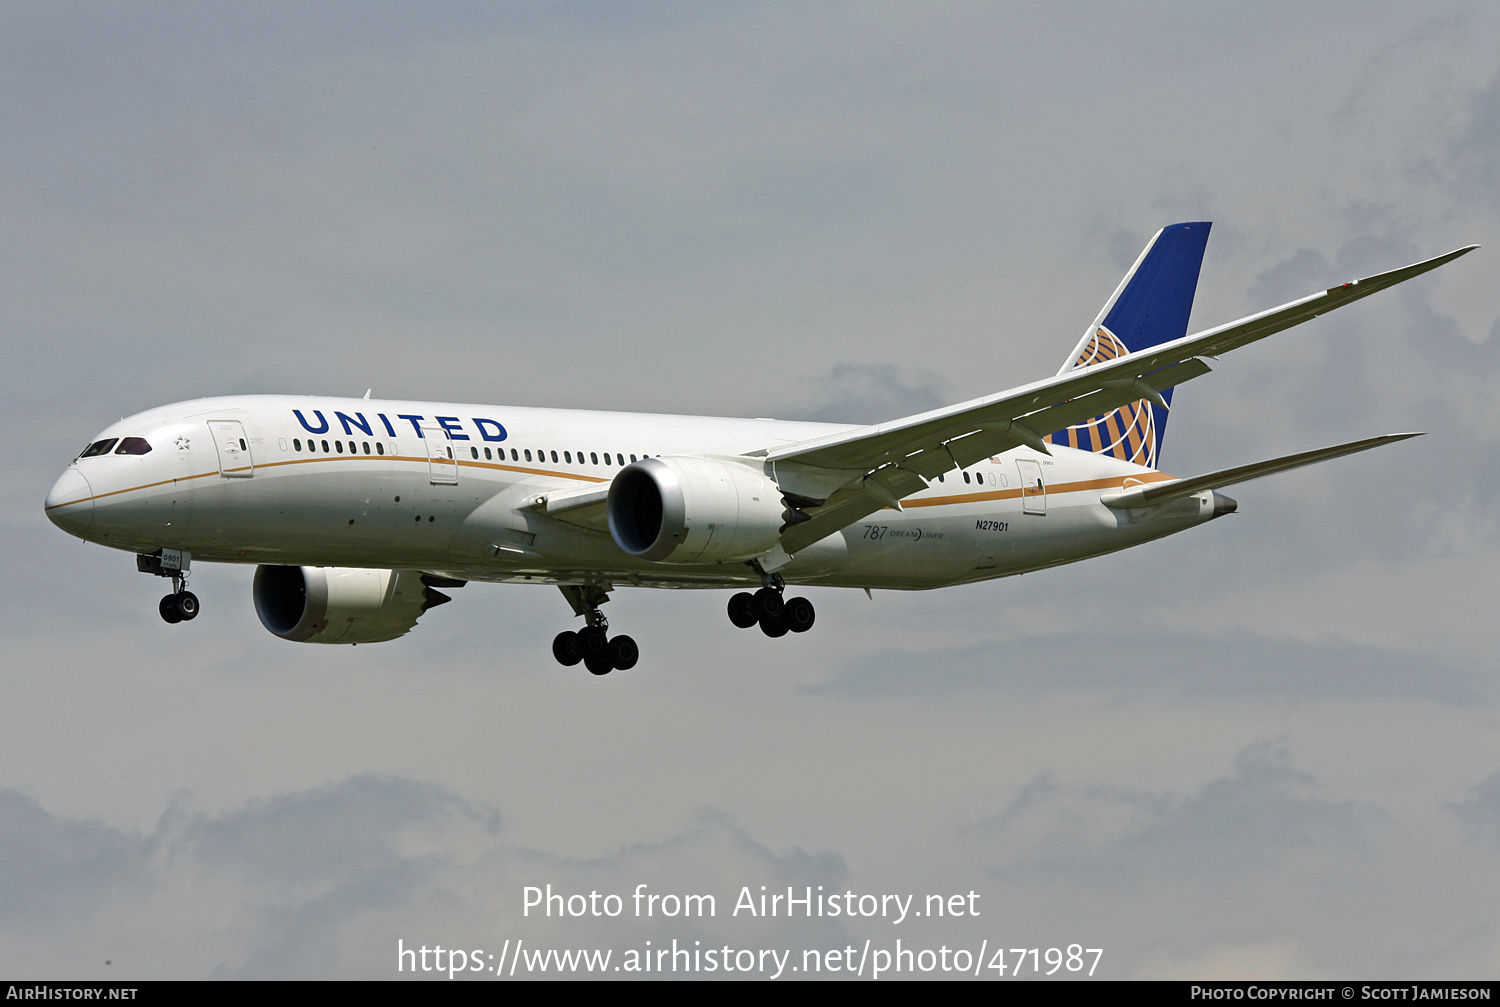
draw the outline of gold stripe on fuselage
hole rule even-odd
[[[1144,483],[1170,481],[1178,478],[1162,472],[1151,472],[1139,475],[1116,476],[1099,479],[1047,484],[1046,489],[1049,494],[1061,494],[1101,489],[1124,488],[1127,482]],[[1021,498],[1022,489],[1016,488],[956,494],[938,497],[902,499],[903,508],[939,506]],[[304,458],[262,463],[231,469],[225,472],[249,471],[283,466],[329,462],[392,461],[418,464],[429,463],[430,459],[420,456],[360,456]],[[609,478],[545,469],[539,469],[472,460],[456,459],[456,464],[465,467],[568,479],[598,483],[609,482]],[[221,473],[217,469],[80,498],[47,507],[48,511],[166,485],[209,477]]]

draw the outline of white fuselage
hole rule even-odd
[[[147,454],[104,453],[75,460],[46,500],[51,520],[78,537],[127,551],[185,550],[197,561],[277,565],[417,569],[465,580],[722,588],[760,582],[756,571],[743,561],[698,566],[649,562],[620,550],[607,530],[561,521],[531,506],[539,495],[608,484],[626,463],[647,456],[698,455],[753,465],[775,480],[771,465],[744,456],[848,428],[821,423],[320,397],[242,396],[184,402],[136,414],[102,431],[97,439],[139,437],[152,446]],[[1099,501],[1106,492],[1166,479],[1164,474],[1113,458],[1054,445],[1050,456],[1021,447],[944,476],[902,502],[903,510],[883,509],[797,553],[781,572],[789,583],[876,588],[921,589],[1016,574],[1109,552],[1179,531],[1215,516],[1210,492],[1137,511],[1112,509]]]

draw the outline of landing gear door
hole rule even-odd
[[[253,476],[253,461],[247,437],[241,423],[233,420],[212,420],[207,422],[216,450],[221,476],[227,478],[249,478]]]
[[[1038,461],[1030,459],[1016,459],[1021,481],[1021,495],[1024,513],[1029,514],[1046,515],[1046,491],[1041,465]]]
[[[458,471],[457,462],[448,433],[443,427],[435,425],[429,426],[424,425],[422,429],[423,439],[428,451],[430,472],[430,483],[434,485],[456,485],[458,481]]]

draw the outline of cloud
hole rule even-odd
[[[1279,702],[1340,701],[1392,699],[1460,705],[1477,702],[1491,695],[1487,674],[1428,655],[1337,642],[1309,643],[1272,639],[1240,631],[1204,636],[1126,630],[1108,633],[1075,632],[1062,641],[1052,635],[1001,639],[968,646],[919,652],[882,651],[846,661],[844,669],[825,682],[802,687],[804,694],[857,698],[906,697],[934,700],[970,692],[991,692],[1033,699],[1062,694],[1100,694],[1119,701],[1194,702],[1250,699]]]
[[[1452,811],[1476,838],[1500,847],[1500,772],[1485,778],[1470,788],[1463,800],[1452,805]]]
[[[389,978],[396,975],[396,943],[497,952],[507,939],[536,947],[639,949],[677,939],[682,946],[829,948],[860,940],[952,943],[998,927],[1024,926],[1031,943],[1106,947],[1105,975],[1311,977],[1334,973],[1406,978],[1461,974],[1495,955],[1496,847],[1491,833],[1475,844],[1427,825],[1415,830],[1369,801],[1341,797],[1312,773],[1294,766],[1284,743],[1260,742],[1242,749],[1228,772],[1182,792],[1039,776],[1015,792],[997,813],[959,828],[944,858],[914,865],[897,892],[982,892],[974,920],[912,918],[899,932],[887,922],[746,917],[732,913],[739,891],[881,891],[831,851],[774,853],[726,815],[707,809],[661,841],[624,846],[601,858],[565,858],[516,845],[500,834],[497,815],[430,784],[366,774],[210,814],[189,814],[177,804],[144,836],[48,813],[31,799],[0,791],[0,833],[19,854],[0,864],[0,891],[22,909],[0,918],[0,961],[23,962],[37,974],[126,978],[178,977]],[[633,895],[641,883],[649,895],[712,894],[714,917],[635,916]],[[1495,777],[1488,778],[1457,811],[1466,822],[1476,806],[1492,827]],[[548,887],[574,908],[522,912],[526,886]],[[583,908],[590,893],[619,895],[619,917],[597,916]],[[1411,929],[1394,932],[1382,918],[1398,910]],[[55,898],[45,912],[32,904],[40,892]]]
[[[1166,863],[1182,874],[1209,876],[1261,870],[1295,850],[1319,846],[1357,848],[1377,813],[1374,809],[1320,797],[1314,778],[1289,766],[1288,753],[1280,746],[1264,741],[1241,751],[1229,776],[1209,782],[1194,794],[1172,797],[1111,786],[1063,786],[1042,778],[1025,787],[999,816],[974,827],[966,840],[982,842],[993,870],[1011,875],[1019,871],[1080,872],[1104,878],[1118,871],[1121,878],[1153,873]]]
[[[955,400],[952,386],[938,374],[922,369],[910,370],[888,363],[870,364],[838,363],[824,375],[804,380],[806,389],[800,404],[787,404],[783,409],[783,418],[839,423],[870,424],[916,414],[950,404]]]
[[[0,791],[0,832],[8,853],[0,867],[0,959],[42,974],[82,977],[395,977],[397,943],[498,950],[505,939],[572,947],[643,949],[645,940],[763,945],[773,940],[831,947],[843,938],[843,928],[827,920],[766,920],[733,913],[740,889],[836,888],[848,875],[837,854],[796,849],[776,855],[723,815],[707,810],[662,842],[629,845],[604,858],[570,859],[516,846],[501,837],[498,815],[427,783],[363,773],[330,785],[255,800],[216,815],[192,815],[174,806],[147,836],[56,816],[14,791]],[[545,900],[527,916],[523,910],[527,885],[567,895],[617,894],[625,910],[617,917],[570,915]],[[647,896],[711,895],[716,915],[690,918],[661,900],[637,917],[633,895],[641,883]],[[79,945],[98,953],[80,958]]]
[[[212,818],[192,821],[175,834],[174,842],[187,845],[203,863],[243,874],[258,884],[274,883],[296,889],[311,882],[340,884],[351,876],[380,871],[402,861],[420,860],[433,851],[447,853],[466,844],[490,844],[501,831],[498,812],[476,808],[433,785],[363,773],[334,785],[252,801],[245,806]]]
[[[1452,139],[1450,152],[1454,159],[1459,181],[1459,190],[1464,196],[1482,198],[1494,209],[1500,209],[1500,75],[1496,75],[1484,86],[1473,93],[1468,104],[1468,117],[1463,129]]]
[[[1221,945],[1184,956],[1179,956],[1163,949],[1155,949],[1147,954],[1137,967],[1135,978],[1179,981],[1196,980],[1256,980],[1260,981],[1301,980],[1336,978],[1338,974],[1326,971],[1313,962],[1301,942],[1289,938],[1275,937],[1263,941],[1238,945]]]
[[[112,895],[136,882],[147,861],[148,847],[139,837],[122,833],[97,821],[58,819],[47,813],[36,800],[13,790],[0,790],[0,847],[4,852],[0,878],[0,924],[10,929],[54,924],[58,919],[90,914]]]
[[[1354,974],[1393,978],[1463,975],[1495,950],[1493,855],[1429,825],[1416,830],[1369,802],[1339,798],[1313,775],[1293,767],[1283,745],[1264,741],[1243,749],[1229,773],[1185,794],[1039,779],[1022,791],[1002,813],[963,832],[959,841],[966,856],[989,865],[997,896],[1009,911],[1027,919],[1040,940],[1078,940],[1085,934],[1108,934],[1114,964],[1137,975],[1215,978]],[[1386,924],[1397,913],[1406,924],[1397,933]]]

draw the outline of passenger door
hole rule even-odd
[[[1040,462],[1032,459],[1016,459],[1021,481],[1021,497],[1023,505],[1023,512],[1027,514],[1046,515],[1046,490]]]
[[[451,441],[447,431],[439,425],[423,425],[421,428],[429,459],[430,481],[431,485],[456,485],[458,481],[458,468]]]
[[[254,467],[248,439],[240,421],[230,420],[212,420],[207,423],[216,449],[220,473],[223,478],[249,478],[253,476]]]

